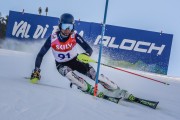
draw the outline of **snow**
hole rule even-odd
[[[160,101],[160,102],[156,110],[143,106],[139,104],[131,103],[123,101],[119,104],[117,104],[88,95],[81,92],[74,87],[69,89],[69,81],[58,73],[55,67],[55,63],[52,54],[48,53],[44,58],[41,67],[42,73],[41,71],[42,78],[40,81],[41,85],[32,84],[26,79],[24,77],[30,76],[31,73],[34,67],[34,63],[35,59],[37,53],[18,52],[10,50],[0,49],[0,118],[2,120],[90,120],[94,119],[101,120],[159,120],[180,120],[180,78],[176,78],[167,76],[163,76],[155,74],[145,73],[138,71],[132,71],[139,74],[152,78],[165,82],[169,83],[171,85],[166,85],[149,80],[145,78],[140,77],[127,73],[110,68],[102,66],[100,73],[104,74],[119,85],[122,88],[126,89],[130,92],[134,94],[135,96],[151,100]],[[92,63],[92,64],[96,69],[96,64]],[[92,80],[90,84],[95,84]],[[87,77],[83,76],[84,77],[90,81]]]

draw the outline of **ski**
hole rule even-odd
[[[147,100],[140,98],[136,97],[131,94],[127,100],[124,101],[139,103],[140,104],[151,108],[156,109],[157,106],[159,102],[148,100]],[[122,98],[111,97],[106,95],[104,95],[100,98],[107,100],[118,104],[119,102]]]
[[[100,96],[102,97],[97,96],[100,98],[113,102],[118,104],[121,98],[118,98],[105,95]]]
[[[151,108],[156,109],[157,106],[159,102],[148,100],[147,100],[140,98],[136,97],[131,94],[127,100],[125,100],[125,101],[138,103],[143,105],[146,106],[150,107]],[[119,102],[122,98],[112,97],[107,95],[101,94],[100,93],[97,97],[102,99],[107,100],[114,103],[118,104]],[[42,83],[38,83],[36,84],[46,86],[58,88],[62,88],[64,87],[53,86],[55,85],[50,85]],[[29,79],[30,81],[30,77],[24,77],[25,79]]]
[[[141,98],[135,97],[132,95],[131,94],[127,101],[132,102],[138,103],[145,106],[155,109],[156,109],[157,106],[159,102],[148,100],[143,99]],[[112,97],[105,95],[102,97],[104,99],[118,104],[121,99],[121,98]]]
[[[159,102],[157,101],[146,100],[141,98],[135,97],[131,94],[128,99],[128,101],[133,102],[134,102],[147,106],[151,108],[156,109],[157,106]]]

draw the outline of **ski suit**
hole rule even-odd
[[[93,51],[92,49],[79,34],[73,32],[68,38],[62,38],[59,31],[58,31],[49,36],[48,38],[42,47],[37,56],[35,63],[35,68],[40,68],[41,63],[44,55],[46,54],[49,49],[50,48],[51,48],[55,59],[56,67],[59,73],[63,76],[68,78],[72,84],[74,84],[83,91],[92,94],[93,91],[92,90],[93,87],[85,80],[73,72],[75,70],[87,76],[93,80],[95,80],[96,75],[96,71],[95,70],[90,64],[81,62],[77,60],[78,51],[77,48],[77,44],[78,44],[85,50],[85,54],[91,56],[91,55]],[[99,81],[102,86],[107,89],[111,91],[116,90],[120,89],[119,88],[115,83],[111,81],[106,77],[104,75],[100,75],[99,77]]]

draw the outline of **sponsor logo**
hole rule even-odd
[[[132,51],[145,53],[149,53],[149,54],[153,52],[151,51],[157,51],[157,55],[161,55],[162,54],[164,50],[166,45],[162,44],[163,45],[158,46],[154,43],[142,41],[133,40],[129,39],[123,39],[121,43],[119,44],[115,44],[116,37],[115,39],[115,37],[105,36],[103,38],[103,45],[110,48],[115,48],[119,49]],[[96,39],[94,43],[94,45],[96,45],[100,42],[101,36],[99,35]]]
[[[66,50],[72,48],[73,44],[72,43],[69,43],[64,45],[59,44],[61,45],[56,45],[56,50]]]
[[[30,24],[27,22],[22,20],[18,23],[19,22],[15,21],[14,24],[12,31],[12,36],[24,38],[30,38],[31,36],[30,37],[29,33],[31,30],[31,24]],[[38,39],[40,36],[40,38],[44,38],[45,34],[46,34],[47,30],[49,27],[49,26],[47,23],[44,28],[42,25],[37,25],[36,28],[35,33],[34,31],[33,37],[34,39]]]

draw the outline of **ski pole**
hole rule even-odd
[[[154,81],[160,83],[167,85],[169,85],[169,83],[163,82],[152,78],[141,75],[133,72],[130,72],[130,71],[115,67],[102,63],[100,63],[101,65],[111,68],[125,72],[131,74],[144,78]],[[85,63],[91,63],[89,62],[96,63],[98,62],[94,60],[88,56],[84,54],[79,54],[77,57],[77,59]]]

